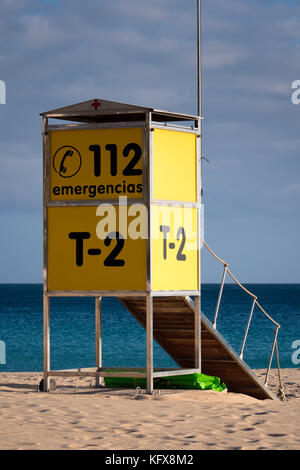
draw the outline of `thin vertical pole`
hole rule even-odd
[[[101,307],[102,297],[96,298],[95,299],[95,332],[96,362],[96,366],[99,370],[102,366],[102,344],[101,323]],[[102,384],[102,379],[101,377],[101,381],[99,376],[97,376],[95,386],[98,387]]]
[[[201,311],[200,294],[199,296],[195,296],[194,309],[195,332],[195,368],[198,369],[198,372],[201,373]]]
[[[243,342],[240,353],[240,358],[243,359],[243,354],[245,346],[248,333],[249,329],[253,314],[256,303],[257,298],[254,298],[252,305],[250,314],[247,325],[244,337]]]
[[[153,394],[153,300],[151,292],[152,290],[152,249],[151,245],[152,241],[152,235],[151,231],[152,223],[152,199],[153,195],[152,184],[152,137],[151,133],[152,113],[148,113],[146,117],[147,153],[148,162],[147,187],[147,193],[146,197],[148,213],[148,229],[147,252],[147,284],[146,307],[146,366],[147,394]]]
[[[276,344],[279,327],[278,326],[275,330],[274,335],[274,339],[272,347],[272,349],[271,353],[268,367],[265,379],[264,385],[267,386],[268,382],[269,375],[272,363],[274,352],[275,346]]]
[[[201,38],[201,0],[197,0],[197,99],[198,103],[197,104],[198,122],[197,122],[199,134],[198,139],[199,139],[197,157],[197,200],[198,204],[202,204],[202,61]],[[201,241],[200,237],[202,233],[201,220],[201,210],[198,206],[197,212],[198,222],[198,285],[199,295],[195,296],[194,309],[195,352],[195,368],[201,373],[202,369],[201,354]]]
[[[43,297],[43,354],[44,357],[43,362],[43,392],[49,392],[49,382],[50,382],[48,374],[50,370],[50,320],[49,322],[50,316],[50,300],[47,294],[44,294]]]
[[[280,364],[279,359],[279,355],[277,339],[276,337],[276,342],[275,346],[276,350],[277,366],[278,370],[279,388],[279,390],[280,396],[283,401],[286,401],[286,397],[284,391],[283,384],[281,379]]]
[[[151,293],[146,295],[146,337],[147,359],[146,357],[147,363],[146,369],[147,381],[147,394],[153,394],[153,299]]]
[[[146,204],[148,212],[148,228],[147,251],[147,291],[151,293],[152,287],[152,223],[152,212],[153,190],[153,178],[152,171],[153,167],[152,154],[152,134],[151,130],[152,120],[152,114],[150,111],[146,116],[146,121],[145,125],[146,131],[146,147],[147,169],[145,192]]]
[[[48,119],[44,115],[42,124],[43,146],[43,292],[46,293],[48,292],[48,211],[47,206],[49,194],[49,162],[50,156],[49,156],[48,133]]]
[[[197,77],[198,99],[198,117],[202,117],[202,54],[201,31],[201,0],[197,0]]]
[[[43,391],[48,393],[50,386],[50,378],[48,374],[50,370],[50,300],[47,294],[48,290],[48,217],[47,206],[49,182],[49,170],[48,127],[48,120],[44,115],[42,124],[43,146]]]
[[[216,328],[218,314],[223,291],[225,279],[227,271],[227,264],[224,264],[224,269],[221,282],[218,298],[216,307],[215,314],[214,318],[213,327]]]

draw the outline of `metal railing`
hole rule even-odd
[[[273,342],[268,366],[264,383],[267,387],[271,367],[274,355],[274,351],[276,350],[276,356],[278,373],[279,385],[278,394],[282,400],[286,400],[281,378],[278,345],[277,339],[280,326],[262,307],[258,301],[258,297],[243,286],[231,272],[228,267],[228,263],[224,261],[215,254],[203,239],[201,240],[207,249],[219,262],[223,264],[224,268],[223,272],[214,316],[213,327],[217,330],[217,321],[226,277],[227,273],[237,285],[248,295],[253,299],[252,305],[243,340],[239,356],[242,360],[250,325],[252,320],[255,307],[258,307],[263,314],[275,325]]]

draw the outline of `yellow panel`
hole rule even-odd
[[[152,290],[198,290],[198,267],[197,234],[197,209],[193,208],[153,206],[152,211]]]
[[[186,201],[196,202],[197,198],[197,172],[196,168],[197,156],[196,142],[197,138],[195,134],[185,132],[155,129],[153,133],[153,195],[154,199],[163,200]]]
[[[88,207],[49,207],[48,213],[48,289],[61,291],[68,290],[76,291],[109,290],[146,290],[146,240],[142,239],[135,240],[128,238],[123,240],[106,240],[98,238],[96,232],[99,222],[104,219],[96,215],[96,207],[86,206]],[[124,238],[127,234],[120,230],[119,211],[125,209],[114,206],[110,206],[116,209],[117,223],[115,227],[106,228],[108,233],[112,230],[121,232]],[[117,246],[121,249],[116,253]]]
[[[114,199],[125,195],[129,198],[141,198],[143,191],[143,128],[138,128],[122,129],[70,130],[54,130],[50,132],[50,200],[73,200]]]

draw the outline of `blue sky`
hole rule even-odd
[[[0,80],[6,81],[8,103],[0,107],[0,282],[42,282],[42,149],[40,112],[97,97],[188,113],[196,113],[196,0],[62,0],[0,0]],[[300,107],[291,103],[291,83],[300,78],[300,2],[292,0],[203,0],[203,153],[211,162],[204,164],[205,239],[219,255],[230,262],[231,269],[244,282],[299,282],[300,177]],[[203,281],[214,282],[220,278],[220,269],[204,256]]]

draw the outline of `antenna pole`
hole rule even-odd
[[[197,0],[197,78],[198,100],[198,118],[202,117],[202,60],[201,39],[201,0]]]

